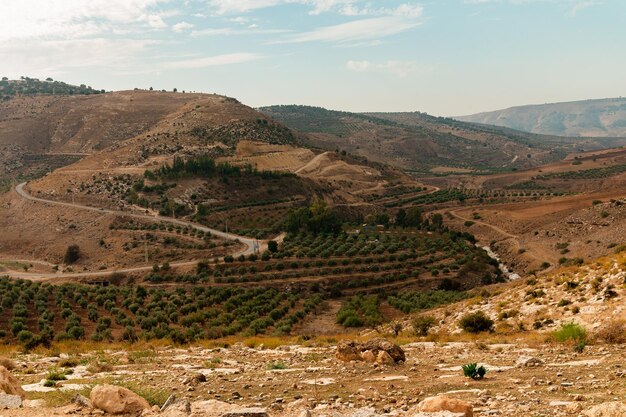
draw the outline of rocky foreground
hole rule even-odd
[[[49,356],[16,354],[12,359],[0,361],[13,370],[0,370],[0,403],[0,417],[84,416],[116,413],[160,417],[276,417],[481,416],[626,416],[626,404],[619,402],[626,398],[626,366],[623,361],[626,348],[622,345],[588,346],[580,355],[564,345],[539,345],[535,347],[512,344],[442,343],[417,342],[403,345],[401,351],[392,345],[378,341],[374,345],[341,342],[338,346],[283,346],[275,348],[237,344],[227,348],[211,349],[196,347],[182,349],[169,347],[124,351],[104,351],[70,355]],[[464,377],[460,366],[472,362],[483,364],[489,370],[484,380],[474,380]]]

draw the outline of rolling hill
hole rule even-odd
[[[12,192],[2,195],[0,255],[10,259],[36,259],[59,264],[68,245],[77,243],[85,253],[81,266],[89,270],[113,266],[127,267],[150,260],[180,261],[198,256],[217,256],[228,250],[219,239],[204,242],[196,236],[172,237],[173,228],[148,221],[137,222],[119,215],[120,212],[167,216],[246,236],[265,238],[276,235],[289,212],[321,199],[331,206],[361,204],[366,211],[371,196],[377,193],[393,193],[397,185],[403,191],[422,190],[421,185],[396,169],[339,153],[304,146],[309,139],[232,98],[217,95],[171,93],[151,91],[126,91],[94,95],[16,97],[2,103],[0,110],[0,143],[15,150],[13,159],[6,155],[4,176],[32,176],[25,191],[38,198],[110,210],[94,214],[75,206],[48,206],[40,201],[28,201]],[[140,244],[154,225],[165,228],[156,233],[148,255]],[[34,166],[25,164],[26,160],[38,161],[49,173],[34,172]],[[51,166],[55,157],[71,158],[58,161],[58,166]],[[191,166],[181,172],[178,163]],[[205,167],[199,174],[197,166]]]
[[[322,108],[290,105],[265,107],[259,110],[294,129],[307,134],[307,138],[313,145],[329,149],[338,149],[373,160],[397,166],[409,171],[428,173],[468,172],[472,171],[489,172],[533,167],[562,159],[571,151],[585,149],[598,149],[625,144],[626,140],[604,139],[584,140],[532,134],[511,129],[456,121],[452,119],[435,117],[420,112],[404,113],[375,113],[361,114],[327,110]]]
[[[473,115],[459,117],[455,118],[462,121],[501,126],[539,134],[566,136],[595,137],[626,137],[626,98],[614,98],[557,103],[514,107],[502,110],[481,113]]]

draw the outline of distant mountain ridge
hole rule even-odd
[[[480,171],[490,170],[495,171],[529,168],[562,159],[569,153],[577,150],[602,149],[626,144],[626,138],[613,139],[597,138],[580,139],[535,134],[498,126],[469,123],[447,118],[435,117],[419,112],[391,113],[356,113],[328,110],[323,108],[297,105],[279,105],[260,108],[260,111],[291,128],[306,134],[311,145],[327,149],[337,149],[375,161],[385,163],[408,171],[425,173],[458,169]]]
[[[626,137],[626,98],[614,98],[598,99],[536,105],[519,106],[496,111],[479,113],[474,115],[454,117],[458,120],[468,122],[501,126],[533,133],[549,135],[588,137]]]

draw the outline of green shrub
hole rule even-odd
[[[418,336],[427,336],[429,329],[434,326],[436,322],[435,318],[431,316],[418,316],[413,319],[412,324],[414,332]]]
[[[64,372],[60,370],[56,369],[51,369],[48,373],[46,377],[46,380],[51,381],[59,381],[66,380],[67,378]]]
[[[78,245],[73,244],[68,247],[65,254],[64,259],[64,263],[67,264],[72,264],[76,262],[80,257],[80,250]]]
[[[560,343],[573,343],[575,347],[573,349],[582,351],[587,343],[587,332],[585,328],[576,323],[575,322],[562,324],[561,326],[557,331],[553,332],[552,336],[554,340]]]
[[[493,331],[493,327],[494,323],[486,314],[481,311],[476,312],[468,314],[461,318],[459,322],[459,326],[465,331],[469,333],[477,333],[489,331]]]
[[[476,363],[469,363],[462,366],[462,369],[465,377],[471,378],[475,380],[479,380],[484,378],[485,374],[487,373],[487,369],[483,366],[480,366]]]

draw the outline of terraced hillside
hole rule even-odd
[[[1,279],[0,338],[27,344],[47,343],[66,339],[123,340],[171,338],[179,342],[241,334],[250,336],[263,333],[285,335],[295,332],[305,332],[307,321],[320,316],[330,316],[330,322],[334,322],[333,300],[352,299],[352,311],[343,313],[344,319],[337,315],[337,324],[330,330],[342,332],[339,326],[356,327],[372,323],[370,316],[374,314],[377,323],[382,325],[383,319],[402,314],[401,297],[421,293],[422,297],[437,289],[423,308],[465,297],[463,290],[502,280],[501,273],[492,259],[474,244],[471,236],[433,226],[422,229],[401,229],[383,232],[371,230],[356,234],[326,234],[296,233],[288,235],[284,241],[261,256],[253,255],[239,258],[225,257],[225,262],[200,261],[192,272],[175,271],[166,265],[158,265],[143,279],[131,279],[121,274],[104,280],[117,285],[107,287],[79,284],[54,285]],[[352,295],[375,294],[369,313],[356,307]],[[387,302],[387,294],[393,298],[397,309]],[[344,320],[346,315],[353,317],[351,321]]]

